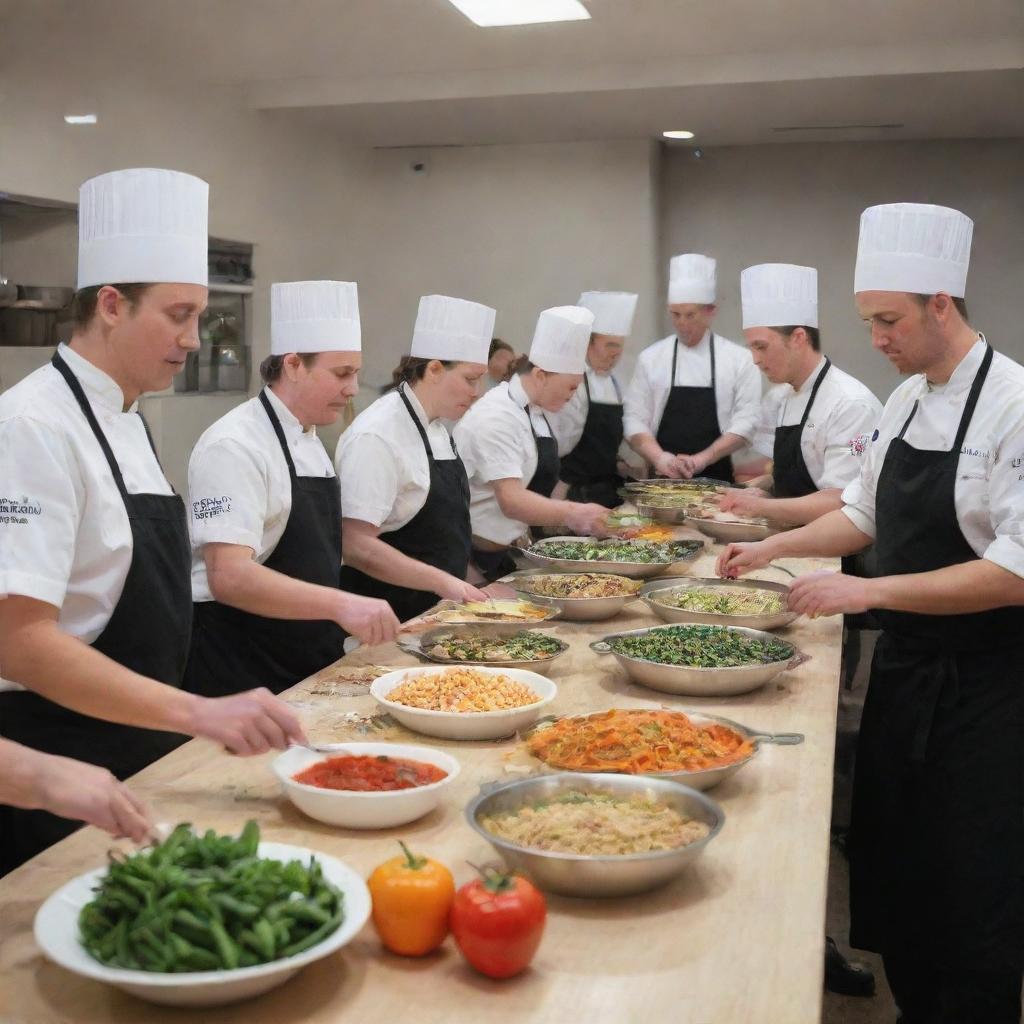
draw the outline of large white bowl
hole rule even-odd
[[[227,970],[163,974],[145,971],[110,968],[94,959],[80,944],[78,936],[78,916],[83,906],[94,898],[93,887],[106,872],[105,866],[81,875],[61,887],[46,900],[35,915],[34,932],[36,942],[51,960],[73,973],[107,983],[144,1000],[167,1005],[200,1007],[226,1004],[259,995],[285,982],[303,967],[332,953],[344,946],[360,931],[371,913],[370,894],[362,878],[336,858],[302,847],[272,842],[260,842],[259,856],[285,861],[297,859],[307,862],[312,855],[320,862],[325,877],[343,893],[344,920],[335,932],[308,950],[288,958],[261,965]]]
[[[538,700],[534,704],[510,710],[482,712],[449,712],[418,709],[389,700],[387,695],[409,676],[439,675],[452,670],[433,666],[397,670],[380,677],[371,684],[370,693],[393,718],[408,729],[439,738],[462,740],[485,740],[505,737],[527,728],[536,721],[544,707],[552,701],[557,693],[556,685],[540,674],[522,669],[469,666],[473,671],[492,676],[505,675],[529,687],[537,694]]]
[[[423,746],[375,742],[350,742],[331,745],[330,753],[321,753],[295,745],[279,755],[271,764],[285,794],[303,813],[326,824],[358,829],[388,828],[412,822],[433,810],[443,800],[445,788],[459,775],[460,765],[456,759],[443,751]],[[447,773],[447,777],[431,784],[408,789],[370,792],[327,789],[297,782],[293,776],[311,765],[341,755],[402,758],[434,765]]]

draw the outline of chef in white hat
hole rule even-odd
[[[716,260],[701,254],[684,254],[671,258],[668,291],[668,306],[675,333],[649,346],[640,354],[625,401],[625,435],[631,447],[651,465],[657,474],[673,478],[705,476],[730,482],[734,479],[730,455],[750,442],[760,416],[761,386],[748,350],[712,332],[712,323],[716,313]]]
[[[724,510],[765,517],[789,525],[802,525],[841,506],[841,491],[859,475],[862,455],[881,414],[882,405],[866,386],[833,364],[821,351],[816,268],[776,263],[748,267],[741,274],[743,332],[755,364],[773,386],[764,397],[761,422],[752,447],[772,460],[770,474],[751,482],[748,488],[728,490],[719,503]]]
[[[189,175],[161,169],[133,169],[103,174],[84,183],[80,191],[78,285],[71,342],[60,346],[49,363],[0,396],[0,463],[3,467],[0,533],[0,735],[47,753],[84,760],[125,779],[182,741],[182,733],[210,738],[238,753],[260,753],[303,736],[295,715],[266,691],[258,691],[224,700],[204,700],[180,690],[190,634],[189,549],[185,507],[164,476],[137,401],[146,392],[166,389],[198,343],[198,320],[207,303],[207,183]],[[0,874],[75,828],[69,821],[38,811],[4,809],[0,818]]]
[[[816,616],[873,610],[884,628],[876,647],[858,747],[851,840],[851,945],[881,952],[891,988],[906,1020],[1019,1022],[1024,954],[1024,785],[1024,702],[1019,653],[1024,615],[1024,368],[994,350],[968,320],[965,296],[973,223],[965,214],[941,206],[895,204],[869,208],[862,216],[855,277],[856,307],[871,329],[872,344],[909,378],[887,401],[858,479],[843,492],[844,509],[753,546],[731,545],[720,560],[720,570],[731,575],[788,555],[847,555],[874,541],[877,577],[865,580],[841,574],[816,574],[795,581],[789,601],[792,610]]]
[[[562,410],[550,419],[562,452],[560,478],[567,486],[568,499],[583,502],[592,501],[612,509],[622,503],[617,493],[623,482],[619,469],[619,450],[624,437],[622,396],[623,391],[613,372],[623,353],[626,341],[631,332],[638,297],[635,293],[587,291],[581,295],[577,305],[594,313],[594,322],[586,357],[586,366],[582,384]]]
[[[341,559],[341,501],[333,464],[315,430],[333,423],[358,390],[358,372],[361,365],[361,334],[356,284],[336,281],[297,281],[271,285],[271,354],[260,366],[264,386],[259,394],[216,421],[200,436],[189,462],[190,527],[193,555],[194,629],[185,684],[191,691],[208,695],[229,692],[257,681],[278,693],[342,657],[346,632],[371,645],[393,639],[399,623],[385,603],[339,590]]]
[[[563,409],[583,379],[594,313],[577,305],[547,309],[540,313],[529,355],[520,359],[510,380],[494,388],[473,405],[456,426],[454,438],[469,475],[471,499],[472,560],[481,580],[494,581],[516,568],[508,549],[517,541],[525,538],[529,526],[564,526],[581,535],[605,534],[607,510],[600,505],[551,498],[559,473],[557,442],[546,415]]]
[[[341,585],[349,591],[385,599],[403,622],[428,610],[440,597],[458,601],[487,599],[484,593],[466,582],[471,546],[469,478],[444,421],[456,421],[473,405],[485,376],[496,311],[478,303],[439,294],[421,297],[409,354],[395,371],[396,387],[360,414],[340,438],[335,459],[341,487],[344,522],[344,562]]]

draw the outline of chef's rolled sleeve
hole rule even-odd
[[[761,419],[762,390],[760,374],[754,363],[749,360],[738,370],[734,387],[734,398],[731,415],[722,433],[729,433],[742,437],[749,443],[754,437]]]
[[[1024,471],[1021,467],[1024,462],[1024,422],[1004,438],[1000,446],[999,457],[993,465],[989,482],[989,512],[995,537],[982,556],[1019,577],[1024,578]]]
[[[394,452],[382,438],[368,433],[362,433],[345,439],[339,449],[336,465],[341,491],[342,517],[358,520],[379,528],[386,521],[395,505],[399,492],[399,480]]]
[[[261,547],[267,504],[268,485],[266,468],[250,448],[229,438],[222,438],[193,452],[189,465],[189,522],[192,545],[197,549],[211,543],[236,544],[258,551]]]
[[[524,447],[526,440],[523,427],[511,416],[503,416],[487,424],[488,430],[477,433],[471,440],[470,457],[476,477],[486,484],[503,479],[523,479],[525,454]]]
[[[858,477],[867,443],[877,423],[878,410],[866,402],[849,402],[840,405],[829,418],[826,430],[827,442],[824,451],[823,469],[819,489],[842,488]]]

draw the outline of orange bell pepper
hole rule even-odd
[[[448,920],[455,893],[453,876],[446,866],[429,858],[414,855],[402,841],[403,855],[388,860],[375,869],[368,880],[373,906],[372,916],[375,927],[385,947],[395,953],[407,956],[424,956],[440,946],[448,933]]]

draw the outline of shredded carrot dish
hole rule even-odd
[[[693,771],[722,766],[743,760],[753,752],[753,744],[733,729],[717,723],[700,726],[683,713],[658,710],[613,710],[584,716],[563,718],[550,727],[539,730],[528,740],[528,749],[533,756],[555,768],[580,771],[604,771],[634,774],[677,771]]]

